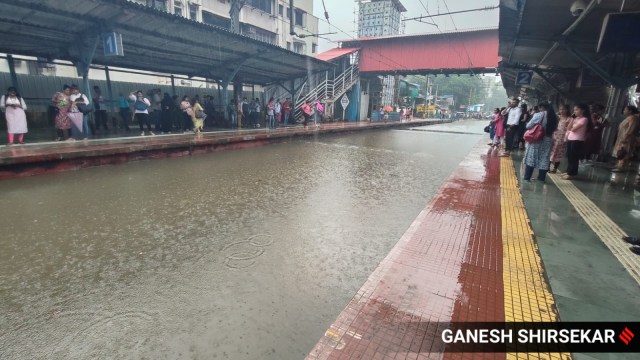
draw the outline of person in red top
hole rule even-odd
[[[284,117],[283,121],[283,125],[287,125],[289,121],[291,110],[292,105],[289,97],[287,97],[285,101],[282,105],[282,113]]]
[[[567,157],[568,161],[567,172],[563,175],[563,179],[569,180],[578,175],[579,160],[583,153],[583,147],[588,133],[591,129],[593,122],[589,121],[590,115],[587,105],[583,104],[579,104],[574,107],[574,113],[575,117],[570,121],[567,127]]]

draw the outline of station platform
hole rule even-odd
[[[415,119],[406,121],[370,122],[348,122],[324,123],[317,127],[311,124],[305,129],[302,125],[279,128],[274,130],[264,129],[251,129],[205,132],[198,136],[192,134],[172,134],[149,136],[114,137],[70,142],[66,141],[56,142],[48,141],[9,146],[0,146],[0,180],[4,179],[74,170],[88,167],[123,163],[131,161],[185,156],[219,151],[262,146],[269,143],[287,141],[295,138],[313,136],[320,134],[342,133],[354,131],[413,127],[452,122],[447,119]]]
[[[520,182],[522,153],[499,158],[497,151],[488,149],[483,138],[453,173],[351,300],[308,355],[307,359],[634,359],[637,354],[508,353],[451,353],[438,334],[451,322],[546,322],[569,321],[640,321],[640,257],[632,253],[620,237],[633,231],[640,233],[640,193],[633,187],[634,175],[623,181],[613,182],[605,168],[582,168],[580,180],[568,181],[552,175],[545,182]]]

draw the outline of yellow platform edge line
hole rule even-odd
[[[560,321],[554,298],[544,272],[543,265],[521,194],[513,162],[510,157],[502,157],[500,161],[500,192],[501,214],[501,228],[503,247],[503,276],[505,315],[505,322],[555,322]],[[541,353],[508,353],[506,358],[510,360],[523,359],[572,359],[572,355],[568,353],[553,353],[549,354]]]

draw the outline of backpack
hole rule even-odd
[[[136,101],[134,104],[134,109],[138,111],[144,111],[148,109],[149,107],[150,106],[146,104],[146,102],[140,100],[136,100]]]
[[[88,104],[84,103],[84,97],[81,93],[79,99],[82,99],[83,101],[83,102],[75,104],[80,112],[85,115],[90,113],[94,111],[93,103]]]

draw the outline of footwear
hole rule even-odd
[[[74,142],[77,141],[73,138],[71,137],[66,140],[66,141],[70,142]]]
[[[60,137],[58,137],[54,140],[57,141],[61,141],[64,140]]]
[[[621,239],[628,243],[633,245],[640,246],[640,238],[637,237],[625,236]]]
[[[145,136],[145,132],[143,131],[142,131],[140,136]]]
[[[567,174],[563,174],[565,175],[562,175],[562,179],[566,180],[570,180],[574,178],[573,176]]]
[[[640,246],[633,246],[629,249],[635,254],[640,255]]]
[[[555,174],[557,171],[557,169],[553,169],[548,172],[551,174]]]

